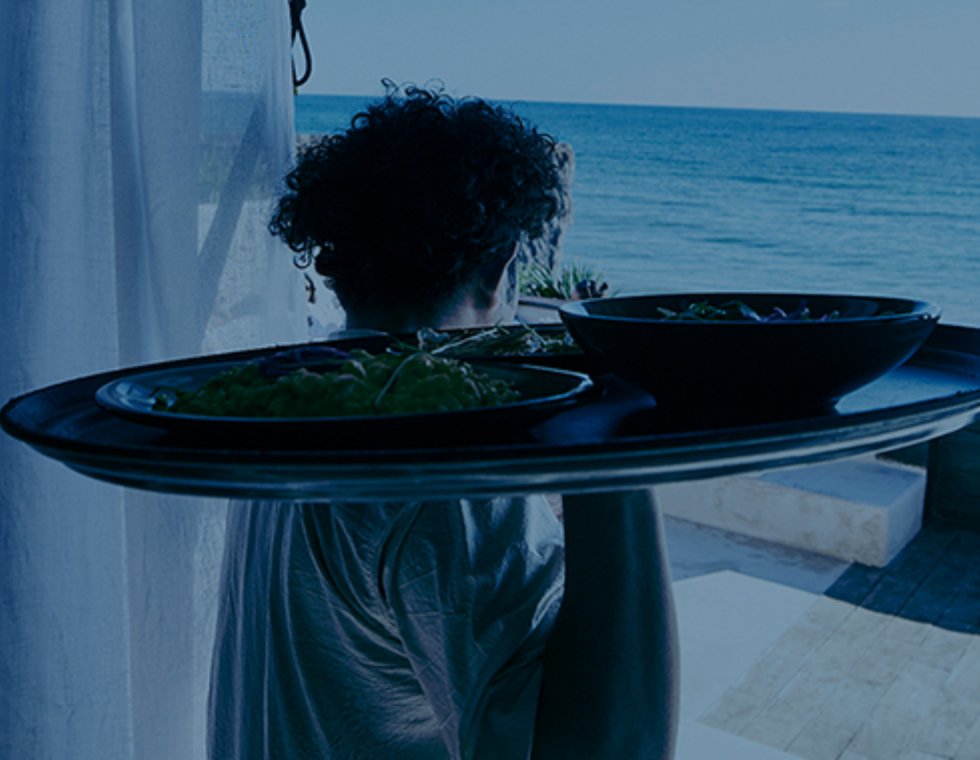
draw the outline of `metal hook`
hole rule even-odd
[[[309,80],[313,70],[312,58],[302,21],[302,13],[306,6],[306,0],[289,0],[292,32],[291,39],[294,44],[298,35],[306,64],[305,72],[301,78],[296,76],[295,60],[292,64],[292,70],[293,82],[295,91]]]

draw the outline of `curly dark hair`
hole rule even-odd
[[[509,254],[522,234],[536,239],[557,210],[554,192],[559,180],[554,160],[555,139],[538,131],[508,109],[476,98],[454,99],[437,89],[395,88],[387,81],[387,97],[354,116],[348,129],[314,143],[300,154],[296,168],[285,177],[286,188],[268,228],[295,252],[298,266],[307,266],[313,261],[347,311],[364,309],[405,310],[434,320],[482,266]]]

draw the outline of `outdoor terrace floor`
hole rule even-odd
[[[916,538],[885,569],[845,563],[668,518],[668,543],[674,575],[682,651],[682,709],[679,760],[980,760],[980,532],[928,520]]]

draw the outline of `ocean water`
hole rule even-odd
[[[580,262],[598,269],[619,294],[721,290],[749,290],[903,296],[931,301],[943,307],[943,322],[980,326],[980,119],[547,103],[511,103],[524,118],[575,149],[574,221],[565,241],[564,262]],[[295,104],[298,133],[322,133],[342,129],[365,101],[359,97],[299,96]]]

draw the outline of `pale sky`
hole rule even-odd
[[[781,109],[980,117],[980,0],[308,0],[303,19],[314,56],[314,74],[302,94],[380,95],[382,78],[419,84],[438,78],[452,94],[511,100]]]

